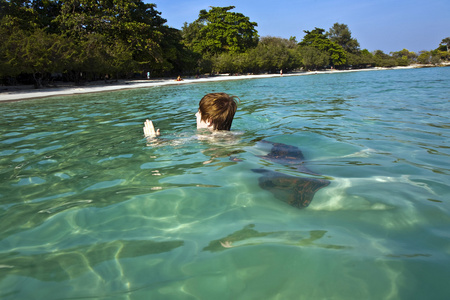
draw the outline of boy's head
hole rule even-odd
[[[199,107],[199,114],[201,114],[197,116],[197,122],[198,128],[202,128],[199,125],[199,121],[202,122],[214,130],[230,130],[235,113],[237,109],[237,103],[236,96],[230,96],[225,93],[211,93],[206,95],[200,100]]]

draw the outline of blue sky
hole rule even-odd
[[[311,30],[317,27],[328,30],[335,22],[348,25],[353,37],[357,39],[362,49],[366,49],[370,51],[381,50],[387,53],[405,48],[411,51],[430,50],[437,48],[442,39],[450,36],[450,0],[310,0],[169,0],[143,0],[147,3],[155,3],[162,17],[167,19],[167,25],[180,30],[184,22],[193,22],[201,9],[209,9],[209,6],[235,6],[234,12],[239,12],[249,17],[251,21],[259,23],[257,29],[260,36],[273,36],[287,38],[295,36],[299,42],[304,35],[304,30]]]

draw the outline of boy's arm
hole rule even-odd
[[[156,137],[160,135],[160,131],[161,130],[157,129],[156,132],[153,124],[152,121],[151,121],[147,119],[144,124],[143,130],[145,138],[152,138]]]

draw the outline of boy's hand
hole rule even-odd
[[[153,124],[152,121],[151,121],[147,119],[144,124],[143,131],[144,131],[144,135],[145,137],[150,138],[156,137],[160,135],[160,130],[158,129],[157,128],[156,132]]]

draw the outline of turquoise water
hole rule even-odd
[[[433,68],[326,74],[171,86],[35,100],[1,104],[0,143],[0,299],[446,299],[450,293],[450,130],[450,68]],[[264,169],[299,177],[309,177],[288,166],[261,159],[269,150],[263,140],[296,146],[302,150],[308,168],[330,181],[330,185],[319,190],[308,208],[299,209],[282,202],[258,184],[259,175],[251,169]],[[221,91],[240,96],[241,102],[232,128],[237,136],[233,143],[200,139],[196,136],[195,115],[199,99],[206,93]],[[164,138],[159,143],[148,145],[142,134],[142,123],[150,117],[161,130]]]

